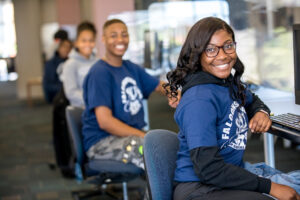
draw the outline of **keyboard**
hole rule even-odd
[[[285,113],[287,114],[282,114],[274,116],[271,116],[271,119],[273,123],[280,125],[285,128],[287,128],[298,131],[299,133],[300,129],[300,115],[298,115],[290,113]]]

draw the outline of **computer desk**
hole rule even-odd
[[[270,108],[271,112],[275,115],[287,113],[292,113],[300,115],[300,105],[295,105],[295,98],[292,93],[284,92],[274,89],[260,87],[257,91],[253,92],[258,95],[263,102]],[[272,125],[271,129],[266,133],[264,135],[264,148],[265,162],[270,166],[275,168],[275,163],[274,140],[274,135],[290,140],[297,143],[300,143],[300,136],[295,133],[291,132],[286,132],[288,131],[278,129],[276,126]]]

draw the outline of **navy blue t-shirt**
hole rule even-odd
[[[243,155],[246,147],[248,126],[248,119],[244,107],[239,107],[239,102],[233,100],[230,95],[229,88],[227,87],[214,84],[205,84],[192,87],[185,92],[181,99],[174,116],[180,130],[178,136],[180,143],[174,180],[180,182],[201,181],[194,171],[192,162],[190,156],[190,150],[200,147],[219,146],[219,153],[223,158],[225,162],[238,166],[243,166]],[[250,92],[246,91],[246,106],[252,102],[252,96]]]
[[[110,134],[99,127],[94,110],[97,106],[105,106],[111,109],[113,116],[117,118],[121,121],[135,128],[142,129],[146,124],[144,120],[144,112],[142,102],[142,100],[148,98],[158,85],[160,81],[146,73],[144,69],[137,65],[127,60],[123,60],[122,67],[114,67],[102,60],[99,60],[90,70],[84,81],[83,88],[83,95],[86,108],[83,115],[83,139],[85,151],[88,151],[89,148],[97,142]]]

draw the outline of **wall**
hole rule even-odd
[[[86,21],[86,20],[89,21],[93,21],[92,4],[93,3],[92,0],[80,0],[80,8],[81,20]]]
[[[81,21],[80,14],[80,1],[78,0],[56,0],[57,18],[57,20],[60,25],[69,24],[77,24]]]
[[[42,0],[41,2],[40,0],[41,8],[41,19],[42,23],[49,23],[56,22],[57,20],[57,13],[55,4],[55,0]]]
[[[22,99],[26,97],[26,84],[29,79],[36,77],[41,77],[43,73],[43,69],[41,35],[41,25],[45,23],[57,22],[60,25],[76,25],[83,20],[88,20],[94,22],[98,30],[97,39],[97,45],[99,56],[103,56],[104,52],[104,47],[101,42],[102,26],[110,14],[115,13],[134,10],[134,0],[65,0],[13,0],[14,8],[16,30],[17,44],[16,70],[17,70],[19,77],[17,81],[17,96]],[[43,98],[42,88],[35,86],[32,89],[32,96],[35,98]]]
[[[296,7],[293,9],[294,19],[294,23],[300,23],[300,7]]]
[[[93,19],[98,31],[97,38],[97,42],[96,46],[98,51],[98,54],[101,58],[104,54],[105,49],[103,44],[101,42],[102,31],[102,27],[104,23],[107,19],[110,14],[117,13],[125,11],[133,11],[134,9],[134,0],[121,0],[123,1],[115,0],[91,0],[93,1],[92,6]]]
[[[40,76],[42,73],[42,61],[41,52],[40,29],[41,20],[40,5],[40,0],[13,0],[14,8],[16,31],[17,42],[17,46],[18,52],[16,58],[16,69],[19,75],[17,82],[17,96],[20,98],[26,98],[26,86],[27,80],[33,77]],[[40,87],[33,87],[33,96],[42,96],[42,91]]]

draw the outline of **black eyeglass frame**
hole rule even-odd
[[[232,41],[232,42],[224,44],[223,46],[219,46],[213,45],[213,46],[218,48],[218,50],[215,56],[209,56],[206,51],[207,49],[206,47],[204,51],[207,57],[212,58],[217,57],[220,51],[220,48],[222,48],[224,53],[226,54],[231,54],[235,52],[236,52],[236,44],[238,44],[234,41]],[[227,53],[225,49],[224,50],[224,46],[229,45],[229,44],[233,44],[234,45],[234,49],[233,52],[229,53]]]

